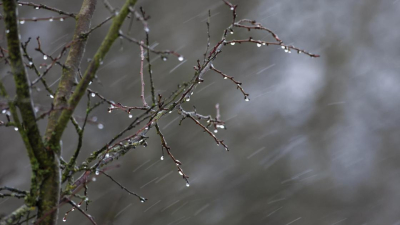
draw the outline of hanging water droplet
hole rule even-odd
[[[96,122],[98,118],[95,116],[94,116],[90,119],[94,122]]]
[[[225,76],[224,79],[228,79],[229,78]]]
[[[80,203],[76,206],[81,207],[82,203],[81,201]]]
[[[63,217],[63,222],[66,222],[66,217]]]
[[[186,97],[185,101],[188,102],[190,101],[190,97]]]
[[[235,42],[234,42],[229,43],[233,46],[234,44],[235,46]]]
[[[50,94],[49,96],[52,100],[54,97],[54,96]]]
[[[97,180],[96,177],[93,177],[92,180],[94,182]]]
[[[9,30],[6,30],[6,34],[10,33],[9,32]]]
[[[282,50],[283,49],[287,48],[285,46],[281,46]]]
[[[231,10],[233,11],[234,9],[233,5],[230,9]]]
[[[225,150],[228,151],[229,151],[228,147],[225,147]]]
[[[49,22],[53,22],[53,18],[51,18],[50,17]]]
[[[303,52],[300,50],[298,50],[297,53],[300,54]]]
[[[89,201],[89,198],[86,197],[84,200],[85,202]]]
[[[37,10],[41,8],[37,6],[37,7],[34,8],[37,9]]]
[[[99,128],[97,129],[101,129],[100,130],[104,128],[104,125],[100,123],[99,123],[97,127]]]
[[[2,112],[2,114],[6,114],[7,112],[7,110],[3,109]]]
[[[90,86],[92,83],[92,81],[90,81],[89,84]]]
[[[263,44],[257,43],[257,47],[261,47],[262,45]]]
[[[164,156],[160,156],[162,157],[159,159],[164,160]]]
[[[161,56],[161,58],[163,61],[167,61],[169,59],[167,57],[163,56]]]
[[[144,28],[144,29],[147,34],[149,32],[149,28],[147,27]]]
[[[189,187],[190,185],[188,181],[186,184],[186,187]]]
[[[97,175],[97,177],[100,173],[97,169],[95,172],[95,175]]]
[[[171,112],[173,111],[169,111],[169,114],[173,113]]]
[[[128,117],[131,118],[134,116],[131,114],[130,113]]]
[[[108,152],[105,156],[105,158],[109,158],[110,156]]]
[[[30,65],[28,66],[32,66],[33,64],[34,63],[30,61],[28,64]]]
[[[264,43],[263,41],[262,45],[266,45],[265,41]]]
[[[18,6],[22,6],[23,5],[19,3]]]
[[[287,53],[290,51],[287,49],[283,50]]]
[[[91,93],[91,97],[95,97],[97,95],[95,93]]]
[[[64,18],[60,18],[59,21],[62,22],[64,21]]]
[[[183,176],[182,175],[184,174],[180,171],[178,171],[179,175]]]
[[[18,127],[14,127],[14,130],[17,131],[19,130]]]
[[[179,56],[178,59],[179,61],[183,61],[184,59],[184,57],[183,56]]]
[[[233,32],[231,29],[230,34],[234,34],[234,30]]]
[[[45,60],[47,60],[48,56],[47,58],[47,55],[44,55],[43,58]]]
[[[245,97],[245,101],[250,101],[250,100],[246,95]]]
[[[143,203],[145,202],[145,199],[141,198],[140,202]]]
[[[25,20],[20,20],[20,24],[24,24],[25,22]]]
[[[216,129],[215,128],[214,133],[218,133],[218,130]]]
[[[71,210],[71,211],[75,211],[75,207],[74,206]]]

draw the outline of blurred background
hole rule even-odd
[[[233,83],[212,72],[204,76],[205,82],[198,86],[191,100],[182,106],[189,111],[195,105],[198,113],[215,116],[215,104],[219,102],[222,120],[226,121],[227,130],[219,130],[216,135],[230,147],[229,153],[191,121],[186,120],[179,126],[180,116],[175,112],[163,118],[159,124],[175,157],[183,163],[182,169],[190,177],[191,187],[186,187],[172,160],[166,156],[162,162],[160,140],[153,129],[149,134],[148,148],[138,147],[111,165],[121,165],[108,173],[130,190],[150,199],[143,204],[103,176],[96,177],[96,181],[89,184],[88,196],[91,201],[88,212],[100,224],[182,224],[281,224],[285,225],[334,224],[400,224],[400,156],[399,152],[400,138],[400,89],[398,32],[400,0],[359,0],[351,1],[307,0],[301,1],[243,0],[231,2],[238,4],[238,18],[254,19],[276,32],[284,42],[320,55],[322,58],[311,58],[303,54],[287,53],[277,46],[261,47],[249,43],[226,47],[213,64],[216,68],[242,82],[252,101],[246,102]],[[170,57],[165,62],[152,53],[156,92],[168,96],[178,85],[192,78],[197,59],[202,59],[207,41],[206,18],[211,9],[211,46],[215,45],[232,19],[230,9],[219,0],[155,0],[149,1],[139,0],[135,8],[142,6],[151,17],[149,21],[151,45],[160,50],[169,49],[178,51],[186,57],[181,63],[176,57]],[[98,79],[90,86],[110,100],[132,106],[140,105],[139,47],[123,40],[117,40],[98,72]],[[11,128],[0,127],[0,186],[6,185],[28,190],[30,183],[30,165],[19,134]],[[56,57],[63,46],[71,40],[74,27],[73,19],[62,21],[26,22],[20,25],[22,40],[33,38],[28,48],[35,64],[47,63],[34,49],[37,45],[33,39],[40,35],[43,51]],[[86,127],[83,150],[79,162],[98,149],[128,125],[132,119],[122,112],[107,113],[108,105],[104,104],[91,113],[98,120]],[[82,71],[99,46],[109,27],[108,23],[90,35],[82,65]],[[70,123],[63,137],[63,157],[68,160],[77,146],[77,135]],[[35,1],[70,12],[78,12],[82,1],[47,1]],[[59,16],[55,13],[24,6],[19,8],[19,17],[24,18]],[[229,38],[242,39],[253,38],[273,41],[267,33],[237,29]],[[49,110],[51,100],[40,83],[32,94],[36,105]],[[8,214],[22,204],[22,200],[0,199],[0,214]],[[92,24],[96,25],[111,14],[99,0]],[[13,78],[8,75],[9,67],[1,63],[0,74],[10,93],[14,93]],[[74,211],[68,215],[66,224],[91,224],[81,213]],[[57,66],[46,76],[54,91],[62,70]],[[130,35],[140,40],[144,38],[143,25],[134,20]],[[0,46],[6,47],[4,21],[0,21]],[[86,97],[73,115],[83,118],[86,107]],[[70,206],[60,208],[59,223]],[[146,99],[151,102],[148,79],[146,85]],[[116,8],[121,7],[124,1],[109,1]],[[41,120],[40,125],[43,131],[47,120]],[[127,33],[129,20],[122,29]],[[30,69],[31,80],[36,76]]]

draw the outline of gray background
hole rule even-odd
[[[327,224],[400,224],[399,137],[400,105],[398,32],[400,0],[355,0],[351,1],[307,0],[299,1],[245,0],[232,2],[239,4],[238,17],[255,19],[276,32],[283,41],[323,56],[317,59],[294,53],[288,54],[276,46],[257,48],[253,43],[225,47],[214,64],[219,69],[243,82],[243,86],[250,95],[251,102],[245,102],[242,95],[231,82],[222,79],[220,75],[209,72],[184,108],[190,110],[194,104],[199,113],[215,115],[215,104],[220,103],[222,119],[226,121],[228,129],[218,131],[217,136],[230,146],[231,152],[226,152],[191,121],[187,120],[180,126],[177,112],[162,118],[160,125],[174,154],[183,164],[183,170],[190,176],[191,186],[187,189],[171,159],[160,161],[161,147],[154,130],[149,133],[149,146],[137,148],[113,164],[121,166],[108,173],[128,188],[148,198],[147,203],[142,203],[122,190],[107,178],[100,176],[89,185],[88,198],[93,201],[88,209],[99,224],[292,224]],[[138,2],[152,18],[149,22],[151,41],[159,49],[172,49],[182,53],[187,61],[178,67],[179,61],[171,56],[166,63],[159,59],[153,62],[156,92],[168,96],[178,84],[191,78],[196,60],[201,59],[205,48],[207,10],[211,9],[211,42],[214,46],[220,39],[223,30],[231,21],[231,11],[219,0],[155,0]],[[97,74],[101,83],[94,82],[91,87],[114,101],[133,106],[140,105],[139,48],[135,45],[117,40]],[[0,186],[6,185],[29,189],[30,168],[25,150],[18,134],[11,128],[0,127]],[[43,50],[55,56],[71,38],[75,21],[68,19],[63,22],[28,22],[20,26],[23,38],[41,36]],[[101,130],[94,124],[87,127],[81,161],[93,151],[98,149],[131,121],[123,112],[107,113],[107,105],[103,105],[92,113],[105,128]],[[109,27],[110,22],[90,36],[82,69],[87,65],[86,59],[93,56]],[[76,147],[77,136],[70,124],[63,138],[63,157],[68,159]],[[36,1],[68,11],[78,12],[81,1]],[[249,38],[271,40],[270,36],[264,33],[236,29],[232,38],[241,39]],[[26,18],[52,16],[57,14],[20,6],[20,16]],[[22,200],[0,199],[0,213],[7,214],[22,204]],[[51,100],[40,85],[41,91],[33,91],[35,103],[48,109]],[[110,14],[99,1],[92,25],[96,25]],[[68,216],[66,224],[90,224],[79,212],[75,211]],[[9,68],[1,63],[0,72],[10,92],[13,92],[12,78],[6,75]],[[140,22],[134,22],[131,35],[138,39],[145,37]],[[36,64],[45,62],[34,49],[36,45],[33,40],[29,48]],[[56,81],[62,71],[55,67],[47,77],[49,83]],[[85,98],[74,114],[79,117],[85,115]],[[0,45],[6,47],[3,21],[0,21],[1,34]],[[65,206],[60,209],[60,224],[63,214],[71,207]],[[124,1],[110,1],[114,7],[120,7]],[[45,127],[46,121],[40,121],[41,128]],[[150,100],[147,81],[146,96]]]

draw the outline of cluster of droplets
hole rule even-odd
[[[290,48],[285,46],[281,46],[282,50],[283,48],[286,53],[291,53],[291,49]]]

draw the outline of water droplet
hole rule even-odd
[[[228,151],[228,147],[225,147],[225,150]]]
[[[160,58],[164,61],[167,61],[169,59],[167,57],[163,56]]]
[[[188,97],[184,100],[187,102],[191,101],[190,100],[190,97]]]
[[[180,171],[178,171],[179,175],[183,176],[182,175],[184,174]]]
[[[263,41],[262,45],[266,45],[265,41],[264,43]]]
[[[3,109],[2,112],[2,114],[6,114],[7,112],[7,110]]]
[[[233,46],[234,44],[235,46],[235,42],[234,42],[229,43]]]
[[[283,50],[287,53],[290,51],[287,49]]]
[[[14,127],[14,130],[17,131],[19,130],[18,127]]]
[[[214,133],[218,133],[218,130],[216,129],[215,128]]]
[[[47,55],[44,55],[43,58],[45,60],[47,60],[48,56],[47,58]]]
[[[169,114],[173,113],[171,112],[173,111],[169,111]]]
[[[225,76],[224,79],[228,79],[229,78]]]
[[[11,31],[8,30],[6,30],[6,34],[7,34]]]
[[[76,206],[81,207],[82,203],[81,201],[80,203]]]
[[[74,206],[71,210],[71,211],[75,211],[75,207]]]
[[[89,201],[89,198],[86,197],[84,200],[85,202]]]
[[[108,152],[105,156],[105,158],[109,158],[110,156]]]
[[[184,59],[184,57],[183,56],[179,56],[178,59],[179,61],[183,61]]]
[[[60,18],[59,21],[62,22],[64,21],[64,18]]]
[[[186,187],[189,187],[190,185],[188,181],[186,184]]]
[[[28,66],[32,66],[33,64],[34,63],[30,61],[28,64],[30,65]]]
[[[231,10],[233,11],[234,9],[233,5],[230,9]]]
[[[164,160],[164,156],[160,156],[162,157],[159,159]]]
[[[17,4],[20,6],[22,6],[22,4]]]
[[[250,101],[250,100],[246,95],[245,97],[245,101]]]
[[[97,95],[95,93],[91,93],[91,97],[95,97]]]
[[[92,81],[90,81],[89,84],[90,86],[92,83]]]
[[[147,34],[149,31],[150,31],[148,27],[145,27],[144,29]]]
[[[104,125],[100,123],[99,123],[97,127],[99,128],[97,129],[101,129],[100,130],[104,128]]]
[[[97,177],[100,173],[97,169],[95,172],[95,175],[97,175]]]
[[[262,45],[263,44],[257,43],[257,47],[261,47]]]
[[[102,64],[105,62],[101,61],[99,63],[100,65],[104,65]]]
[[[37,9],[37,10],[41,8],[37,6],[37,7],[34,8]]]
[[[232,31],[230,31],[230,34],[234,34],[234,32]]]
[[[54,96],[50,94],[49,96],[52,100],[54,97]]]
[[[285,46],[281,46],[282,50],[283,49],[287,48]]]
[[[96,122],[98,118],[95,116],[94,116],[90,119],[94,122]]]
[[[50,17],[49,22],[53,22],[53,18],[51,18]]]
[[[66,217],[63,217],[63,222],[66,222]]]
[[[25,22],[25,20],[20,20],[20,24],[24,24]]]
[[[143,203],[145,202],[145,199],[141,198],[140,202]]]
[[[134,116],[131,114],[130,113],[128,117],[131,118]]]

